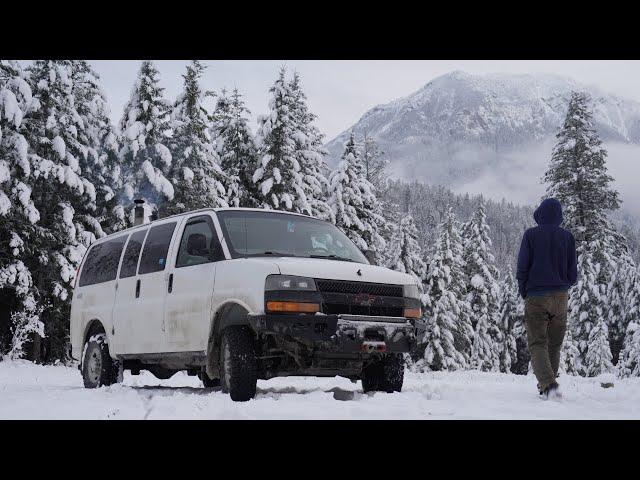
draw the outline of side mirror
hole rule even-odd
[[[371,250],[364,250],[363,253],[371,265],[376,265],[375,257],[375,253]]]

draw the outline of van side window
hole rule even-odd
[[[177,222],[173,222],[156,226],[151,228],[145,242],[139,267],[138,274],[144,274],[156,272],[164,270],[166,265],[168,251],[171,240]]]
[[[131,234],[130,238],[125,251],[120,272],[119,278],[126,278],[135,276],[139,257],[147,230],[145,229]]]
[[[216,233],[211,217],[205,215],[189,219],[183,233],[176,262],[176,268],[214,262],[224,259],[221,246]]]
[[[115,280],[120,257],[126,241],[126,234],[119,237],[93,246],[88,254],[87,258],[83,267],[79,281],[79,286],[81,287]]]

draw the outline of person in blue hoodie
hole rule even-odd
[[[553,198],[544,199],[533,215],[538,226],[526,230],[523,236],[518,257],[517,274],[519,293],[525,301],[525,319],[528,343],[533,371],[537,379],[539,392],[545,399],[554,394],[559,395],[557,377],[560,359],[560,353],[566,330],[568,309],[568,290],[577,281],[577,263],[575,241],[571,233],[560,226],[563,220],[562,209],[559,201]]]

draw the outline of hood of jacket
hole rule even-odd
[[[539,207],[534,211],[534,219],[538,225],[552,225],[559,226],[563,220],[562,208],[560,202],[554,198],[550,198],[543,200]]]

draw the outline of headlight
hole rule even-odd
[[[407,298],[419,299],[420,298],[420,294],[418,286],[416,284],[413,284],[409,285],[404,285],[403,290],[403,296]]]
[[[317,290],[315,282],[313,278],[285,275],[270,275],[266,278],[265,289],[267,291],[279,290],[300,291],[315,291]]]

